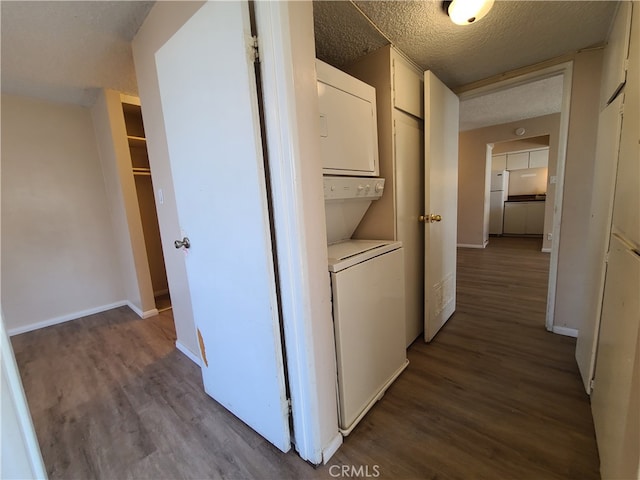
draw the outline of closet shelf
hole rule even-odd
[[[150,176],[151,174],[150,168],[138,168],[134,167],[133,169],[132,167],[133,175],[143,175]]]
[[[139,148],[146,147],[146,138],[142,137],[132,136],[127,136],[129,145],[130,147],[134,147]]]

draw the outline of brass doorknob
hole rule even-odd
[[[443,219],[441,215],[434,214],[430,214],[428,215],[420,215],[418,219],[420,223],[430,223],[439,222]]]

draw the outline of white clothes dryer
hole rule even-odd
[[[407,366],[405,342],[404,260],[401,242],[381,240],[358,240],[350,238],[372,201],[380,197],[384,190],[384,179],[352,177],[324,177],[328,240],[328,265],[331,281],[334,326],[338,372],[338,387],[339,425],[343,435],[348,435],[358,423],[383,395],[387,389]]]

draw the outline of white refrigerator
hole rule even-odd
[[[509,175],[509,171],[504,170],[500,171],[492,171],[491,174],[490,201],[490,211],[489,234],[494,235],[502,235],[503,230],[504,203],[507,199],[508,195]]]

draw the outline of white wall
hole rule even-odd
[[[25,331],[109,308],[122,302],[123,294],[107,200],[90,112],[84,107],[57,104],[23,97],[2,95],[2,140],[1,151],[2,187],[2,266],[2,300],[7,328],[10,334]]]
[[[571,94],[570,121],[567,143],[564,190],[562,210],[562,219],[558,257],[558,270],[556,290],[556,305],[554,319],[554,326],[579,330],[588,311],[590,291],[589,266],[587,260],[588,254],[586,241],[590,220],[590,201],[594,179],[595,156],[599,108],[600,80],[603,50],[585,51],[577,55],[573,68],[573,80]]]

